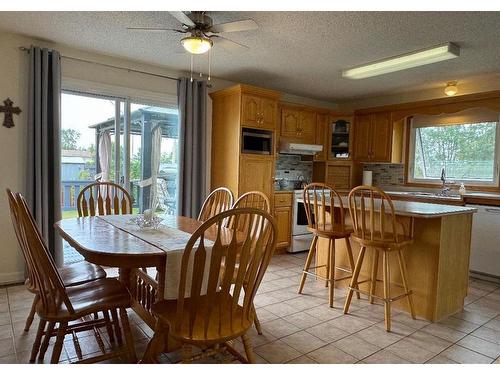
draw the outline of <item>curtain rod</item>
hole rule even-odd
[[[61,55],[61,57],[70,60],[78,61],[93,64],[107,67],[112,68],[124,70],[130,72],[138,73],[153,76],[172,80],[179,81],[179,78],[172,77],[164,75],[148,72],[134,69],[117,66],[112,65],[84,59]],[[29,53],[30,49],[23,46],[22,46],[18,48],[21,50]]]

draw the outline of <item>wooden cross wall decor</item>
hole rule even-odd
[[[14,127],[13,113],[14,114],[18,115],[23,111],[18,107],[13,107],[13,102],[9,99],[11,98],[7,98],[7,99],[3,101],[4,105],[0,107],[0,113],[3,112],[5,113],[4,117],[3,126],[7,127],[8,128]]]

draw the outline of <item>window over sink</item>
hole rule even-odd
[[[411,121],[408,178],[408,182],[420,182],[442,184],[441,177],[442,168],[445,169],[446,180],[476,185],[498,185],[498,160],[499,117],[499,113],[485,109],[474,108],[454,114],[433,116],[425,115],[414,116]]]

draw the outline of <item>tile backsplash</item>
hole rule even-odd
[[[363,165],[363,171],[372,171],[372,184],[375,186],[385,186],[404,185],[404,164],[377,163],[368,163]]]
[[[276,161],[276,166],[275,177],[278,178],[298,179],[301,175],[305,181],[311,181],[312,177],[313,164],[312,157],[303,157],[300,155],[278,154]]]

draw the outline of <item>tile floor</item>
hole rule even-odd
[[[336,289],[335,308],[327,308],[327,290],[322,282],[315,281],[310,276],[302,296],[296,293],[300,275],[306,253],[278,255],[274,257],[254,302],[265,334],[258,336],[252,327],[250,333],[257,361],[261,363],[416,363],[500,363],[500,285],[472,279],[464,310],[438,323],[432,323],[422,320],[412,320],[406,312],[393,310],[393,332],[387,333],[384,328],[382,305],[370,305],[365,298],[360,300],[354,298],[349,315],[341,314],[346,289]],[[0,363],[27,363],[37,324],[37,319],[28,333],[23,331],[25,320],[30,308],[33,296],[21,285],[0,289]],[[130,318],[138,356],[142,354],[153,331],[131,311]],[[84,354],[92,356],[99,350],[95,338],[87,333],[82,333],[79,340]],[[77,358],[71,338],[67,336],[60,362],[71,362]],[[162,356],[162,362],[178,362],[180,358],[178,352]],[[44,361],[50,361],[52,342]],[[242,350],[241,341],[235,341],[236,348]],[[218,358],[208,358],[205,362],[218,362]]]

